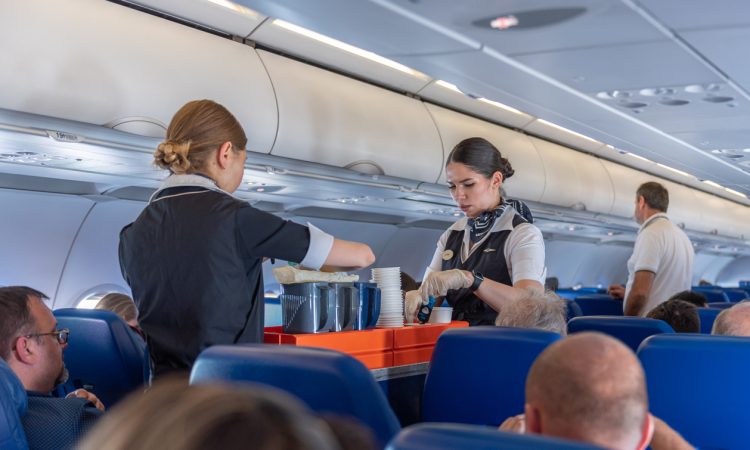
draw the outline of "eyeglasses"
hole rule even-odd
[[[67,344],[70,332],[69,329],[61,329],[59,330],[55,330],[51,332],[45,333],[38,333],[30,334],[23,337],[29,338],[50,335],[54,336],[60,345]]]

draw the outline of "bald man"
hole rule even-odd
[[[534,362],[527,377],[525,416],[508,419],[500,428],[506,430],[523,431],[584,442],[611,449],[624,450],[644,449],[650,442],[653,449],[692,449],[690,445],[660,420],[653,420],[649,414],[644,372],[634,353],[619,341],[603,334],[595,333],[580,333],[550,345]]]
[[[712,335],[740,336],[750,337],[750,301],[743,301],[721,312],[716,318],[713,325],[712,330]]]

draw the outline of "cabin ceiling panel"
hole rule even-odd
[[[593,92],[632,89],[657,88],[667,85],[707,84],[721,81],[715,74],[674,42],[664,41],[612,46],[567,50],[514,56],[519,62],[548,75],[583,92]]]
[[[479,48],[479,44],[468,39],[452,35],[449,30],[427,27],[419,24],[410,18],[402,16],[373,2],[342,0],[298,1],[292,0],[237,0],[237,2],[272,17],[281,19],[347,43],[376,53],[383,56],[425,54],[456,51]]]
[[[680,33],[683,38],[700,53],[706,57],[731,79],[744,88],[746,92],[750,90],[750,68],[747,63],[747,44],[750,40],[750,24],[743,27],[699,30]]]
[[[701,0],[637,0],[642,5],[664,24],[673,29],[678,30],[712,28],[722,28],[740,25],[750,25],[750,14],[746,13],[747,0],[715,0],[711,1]]]
[[[383,0],[382,3],[390,3],[462,34],[506,54],[533,53],[560,49],[592,46],[590,34],[598,35],[597,45],[606,45],[664,39],[662,35],[655,30],[644,20],[623,4],[609,0],[557,0],[553,2],[545,0],[505,0],[501,2],[491,2],[484,0],[470,0],[466,1],[444,0],[418,1],[408,0]],[[491,18],[514,15],[519,21],[517,26],[503,30],[494,29],[489,26]],[[553,22],[565,16],[559,9],[582,8],[583,12],[566,20]]]

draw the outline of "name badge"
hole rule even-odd
[[[495,250],[497,249],[488,248],[483,250],[483,253],[489,253],[497,251]]]
[[[454,255],[454,253],[452,250],[448,249],[449,250],[445,250],[442,254],[442,259],[445,261],[447,261],[452,259]]]

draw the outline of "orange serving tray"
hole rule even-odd
[[[270,344],[292,345],[314,347],[328,348],[346,353],[354,357],[364,364],[369,369],[375,369],[393,366],[393,334],[392,329],[372,329],[356,331],[331,332],[315,334],[286,334],[282,332],[281,327],[269,327],[265,329],[264,342]]]
[[[427,324],[410,326],[394,329],[393,364],[395,366],[426,362],[430,361],[436,341],[442,332],[450,328],[459,328],[468,327],[468,322],[462,321],[454,321],[448,324]]]

